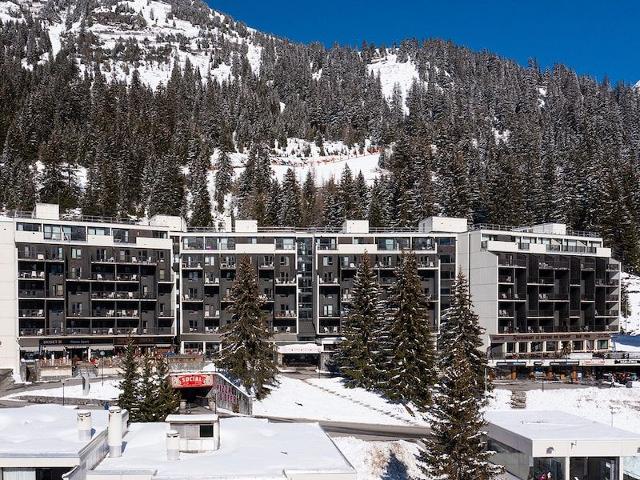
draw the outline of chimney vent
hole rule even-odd
[[[115,406],[109,408],[108,440],[107,441],[109,449],[109,456],[115,458],[120,457],[122,453],[123,431],[122,411],[120,407]]]
[[[179,433],[175,430],[168,430],[166,436],[167,460],[171,461],[175,461],[179,460],[180,452],[180,438]]]
[[[92,436],[92,423],[91,412],[84,410],[80,410],[77,414],[77,420],[78,436],[79,440],[83,441],[90,440]]]

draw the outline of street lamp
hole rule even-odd
[[[65,378],[63,379],[62,380],[62,406],[65,406],[65,385],[67,380],[70,380],[66,378]]]
[[[101,384],[103,387],[104,383],[104,363],[105,351],[101,350],[103,351],[100,351],[101,361]]]

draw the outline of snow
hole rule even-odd
[[[612,337],[613,349],[618,352],[624,352],[633,353],[640,352],[640,335],[619,335]]]
[[[639,81],[635,84],[634,88],[639,91],[640,91],[640,81]]]
[[[105,401],[114,400],[119,396],[120,392],[119,386],[120,380],[105,380],[103,386],[100,381],[96,382],[91,382],[90,387],[90,391],[88,396],[84,396],[82,392],[82,384],[64,386],[64,396],[67,398],[88,399]],[[29,390],[11,394],[2,399],[15,399],[24,396],[55,397],[61,398],[63,395],[63,387],[56,388]]]
[[[389,100],[392,98],[395,86],[398,85],[402,93],[403,103],[405,114],[410,113],[406,104],[407,95],[413,83],[419,80],[419,75],[415,63],[410,60],[406,62],[398,62],[397,54],[388,54],[383,58],[374,60],[368,66],[369,72],[380,77],[383,95]]]
[[[318,354],[322,352],[322,346],[312,343],[307,342],[305,343],[296,343],[284,345],[277,346],[278,353],[283,354]]]
[[[414,419],[406,412],[400,417],[401,407],[388,403],[376,394],[362,391],[352,393],[351,398],[337,395],[323,390],[317,386],[315,379],[308,382],[280,375],[278,387],[273,389],[271,393],[267,398],[260,401],[255,401],[253,405],[253,414],[259,416],[269,416],[273,417],[361,423],[372,423],[386,425],[407,425],[413,423]],[[325,382],[316,382],[324,386],[330,386],[332,382],[330,378]],[[364,403],[355,403],[363,399]],[[373,408],[382,407],[381,411]]]
[[[507,129],[500,131],[492,126],[492,133],[493,133],[496,145],[500,143],[500,142],[507,143],[509,139],[511,131]]]
[[[421,478],[421,473],[418,468],[415,456],[418,452],[418,447],[415,443],[403,441],[366,441],[351,437],[334,438],[334,442],[357,471],[358,480],[399,480],[409,478]]]
[[[564,412],[582,417],[611,426],[612,410],[614,427],[640,434],[640,396],[637,389],[623,388],[590,388],[563,388],[543,391],[539,389],[526,392],[526,410],[554,410]],[[496,402],[488,408],[488,411],[508,409],[508,402],[507,397],[511,392],[503,389],[499,395],[502,401]]]
[[[222,418],[220,422],[220,449],[212,452],[198,453],[181,453],[179,461],[168,461],[166,457],[166,433],[170,426],[165,423],[130,424],[129,432],[125,437],[126,446],[120,458],[106,458],[95,469],[96,473],[123,472],[137,470],[156,470],[154,478],[167,479],[191,479],[244,477],[263,478],[281,478],[289,471],[296,470],[321,474],[330,473],[353,475],[354,471],[331,440],[317,424],[302,424],[270,423],[265,420],[249,418]]]
[[[640,334],[640,277],[623,272],[621,275],[621,282],[627,286],[629,305],[631,313],[629,317],[620,317],[620,326],[623,331],[632,335],[636,334]]]
[[[360,388],[349,388],[345,386],[341,377],[335,377],[333,378],[327,378],[309,379],[308,383],[319,387],[340,396],[347,398],[352,401],[369,407],[407,424],[416,425],[426,425],[425,420],[419,415],[415,416],[408,412],[406,408],[400,404],[390,402],[381,396],[373,392]]]
[[[68,408],[57,405],[35,405],[18,408],[10,408],[0,409],[0,455],[5,457],[13,454],[17,456],[36,456],[40,457],[76,455],[89,441],[78,439],[77,420],[78,410]],[[94,409],[91,413],[94,436],[105,430],[108,422],[108,412]]]
[[[640,443],[640,434],[626,431],[617,428],[613,428],[606,424],[556,410],[527,410],[520,409],[516,410],[486,412],[485,417],[486,421],[517,434],[522,437],[534,440],[555,440],[596,441],[637,439]]]

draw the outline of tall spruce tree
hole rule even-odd
[[[226,195],[230,193],[233,179],[233,167],[228,153],[225,149],[221,149],[217,162],[217,170],[215,176],[215,195],[214,197],[216,204],[218,212],[224,212],[224,200]]]
[[[168,378],[169,370],[169,366],[165,357],[156,357],[155,370],[155,378],[156,390],[154,406],[154,416],[157,421],[164,421],[167,415],[175,412],[179,405],[180,401],[180,395],[171,385]]]
[[[139,409],[138,396],[137,398],[138,364],[136,358],[136,350],[135,346],[131,340],[127,344],[121,366],[122,374],[122,379],[119,385],[120,391],[118,398],[118,405],[129,412],[131,420],[134,421],[137,417]]]
[[[454,347],[462,350],[469,363],[469,367],[472,373],[468,379],[478,400],[485,398],[485,390],[490,389],[491,385],[487,377],[487,371],[488,367],[486,354],[482,350],[482,344],[481,336],[484,330],[479,325],[478,317],[474,312],[471,298],[467,281],[463,273],[459,272],[453,285],[452,290],[451,305],[442,316],[438,341],[438,349],[444,365],[453,358],[447,359],[447,355],[453,355]]]
[[[265,313],[261,308],[263,302],[260,297],[255,271],[249,257],[243,257],[238,267],[236,278],[231,290],[231,296],[233,303],[230,309],[232,316],[232,321],[224,327],[221,336],[222,347],[218,359],[218,365],[229,372],[240,381],[247,390],[254,393],[259,400],[265,397],[270,393],[270,386],[276,382],[277,369],[275,359],[275,350],[273,345],[270,341],[270,335]]]
[[[389,317],[390,332],[389,337],[389,354],[385,391],[389,398],[406,404],[411,402],[420,408],[424,408],[431,403],[431,393],[435,380],[435,348],[432,336],[431,321],[428,309],[428,301],[423,291],[415,254],[404,252],[396,272],[396,281],[391,287],[387,301],[387,310]]]
[[[373,388],[377,383],[377,379],[384,367],[379,364],[381,347],[378,343],[378,336],[383,320],[383,311],[379,297],[379,288],[377,283],[376,274],[371,267],[369,257],[365,251],[362,261],[358,266],[351,293],[350,306],[343,330],[343,340],[339,342],[336,363],[341,372],[347,380],[347,385],[353,387]]]
[[[466,480],[491,479],[503,470],[489,461],[492,452],[487,451],[482,432],[484,422],[481,411],[481,402],[477,400],[473,381],[469,381],[473,376],[473,369],[464,349],[459,345],[454,345],[452,349],[438,359],[439,376],[432,405],[429,411],[431,430],[431,435],[424,439],[424,448],[420,449],[417,457],[419,468],[427,478],[442,480]]]
[[[204,147],[199,155],[191,163],[191,206],[191,212],[190,225],[198,227],[207,227],[212,225],[213,220],[211,212],[211,204],[210,195],[208,189],[208,175],[210,163],[208,149]]]

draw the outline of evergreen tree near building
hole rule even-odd
[[[208,186],[208,175],[210,163],[208,150],[205,147],[202,152],[195,158],[191,164],[191,212],[190,225],[198,227],[207,227],[212,225],[213,220],[211,212],[211,201]]]
[[[438,340],[438,349],[441,364],[445,365],[453,361],[453,354],[456,349],[460,349],[468,363],[471,374],[467,380],[475,394],[477,400],[482,402],[485,397],[485,390],[492,388],[487,376],[488,367],[487,356],[483,350],[481,336],[484,330],[479,325],[478,317],[474,312],[471,298],[467,281],[463,273],[459,272],[452,288],[451,304],[441,317],[440,333]]]
[[[632,312],[631,306],[629,300],[628,285],[626,281],[621,281],[621,293],[620,300],[621,304],[620,306],[621,310],[621,314],[623,318],[627,318],[631,316]]]
[[[336,363],[341,373],[346,379],[346,384],[351,387],[374,388],[383,368],[379,363],[382,346],[378,342],[379,334],[383,321],[383,311],[379,298],[379,289],[375,273],[371,267],[369,257],[365,251],[362,262],[358,266],[351,293],[350,306],[343,328],[343,340],[339,343],[336,359]]]
[[[140,377],[138,381],[136,394],[138,398],[138,409],[135,421],[146,422],[151,422],[155,421],[156,394],[157,390],[154,375],[154,360],[150,353],[145,353],[142,358],[142,368]]]
[[[260,297],[255,271],[249,257],[243,257],[240,261],[237,271],[237,275],[231,290],[231,296],[233,303],[230,308],[233,317],[231,322],[224,327],[220,337],[222,346],[217,364],[239,380],[249,392],[253,392],[258,400],[266,397],[270,393],[270,388],[276,381],[277,370],[274,345],[270,341],[269,327],[265,313],[261,308],[263,302]]]
[[[156,357],[155,372],[156,392],[154,409],[156,421],[164,421],[167,415],[174,413],[179,406],[180,400],[180,395],[171,385],[168,377],[169,371],[169,366],[166,358]]]
[[[301,190],[294,171],[290,167],[285,174],[282,184],[280,195],[280,204],[279,225],[286,226],[300,226],[302,219]]]
[[[502,468],[488,461],[493,452],[487,451],[482,431],[484,423],[481,411],[482,402],[477,399],[474,384],[468,380],[474,376],[471,363],[464,350],[459,344],[446,354],[438,359],[439,376],[432,404],[429,410],[431,430],[431,436],[423,440],[425,448],[421,448],[417,456],[419,468],[427,478],[442,480],[467,480],[490,479],[501,472]]]
[[[486,360],[479,348],[482,344],[480,337],[482,331],[478,325],[465,278],[461,272],[457,277],[453,289],[452,305],[448,310],[440,329],[437,368],[439,373],[432,406],[429,410],[431,429],[431,436],[424,440],[424,446],[417,456],[419,467],[428,478],[447,480],[466,480],[489,479],[502,472],[502,467],[492,464],[489,460],[492,452],[487,452],[482,430],[485,423],[481,411],[486,402],[484,379]]]
[[[136,357],[136,349],[131,339],[127,345],[121,366],[122,374],[122,379],[119,386],[121,392],[118,398],[118,404],[121,408],[126,409],[129,413],[131,421],[134,421],[138,416],[139,407],[137,394],[138,368]]]
[[[416,254],[404,252],[396,272],[396,280],[390,290],[387,302],[389,329],[389,355],[386,379],[384,390],[390,399],[406,404],[410,402],[422,409],[427,407],[431,402],[431,394],[435,381],[435,349],[428,306],[428,300],[423,291],[417,267]]]

